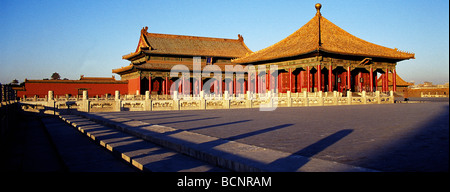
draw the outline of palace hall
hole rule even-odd
[[[130,65],[122,68],[112,70],[112,72],[120,75],[123,80],[128,80],[129,84],[128,93],[132,94],[137,91],[143,94],[148,90],[153,94],[170,94],[174,91],[182,91],[180,90],[171,90],[172,84],[180,77],[169,77],[170,70],[176,65],[182,64],[188,67],[191,72],[193,69],[193,57],[201,57],[201,66],[202,70],[206,65],[217,65],[223,72],[226,65],[232,65],[231,59],[242,57],[252,52],[244,43],[242,35],[238,35],[238,39],[228,39],[190,36],[148,33],[146,27],[141,30],[139,42],[135,52],[123,56],[122,58],[131,61]],[[201,86],[211,78],[197,79],[185,79],[184,84],[189,81],[191,89],[188,91],[192,94],[200,94],[192,92],[192,88]],[[214,81],[214,85],[211,86],[212,92],[218,92],[220,85],[219,81]]]
[[[316,12],[314,17],[296,31],[284,39],[264,49],[253,52],[246,46],[241,35],[236,39],[230,39],[148,33],[148,27],[142,28],[136,51],[121,57],[131,62],[128,66],[111,70],[120,75],[122,80],[128,80],[128,94],[134,93],[143,94],[148,90],[152,94],[170,94],[175,91],[197,95],[203,87],[210,87],[211,93],[222,94],[225,90],[229,93],[242,94],[248,91],[255,93],[265,93],[269,90],[273,93],[300,92],[329,92],[336,91],[341,92],[350,91],[354,92],[397,91],[397,81],[398,75],[396,69],[397,62],[415,58],[415,54],[378,45],[361,39],[340,28],[324,17],[320,11],[322,4],[315,4]],[[212,75],[199,78],[193,74],[193,57],[201,57],[201,69],[209,65],[215,65],[221,69],[222,78],[215,79]],[[190,78],[173,77],[169,75],[172,67],[179,64],[187,66],[190,71]],[[242,72],[237,71],[230,77],[225,74],[225,66],[233,66],[240,65],[248,69],[256,69]],[[191,86],[171,86],[176,82]],[[277,70],[271,70],[270,66],[277,66]],[[209,81],[210,85],[206,86]]]

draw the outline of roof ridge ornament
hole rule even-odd
[[[147,33],[148,27],[149,26],[146,26],[141,29],[141,34],[145,34],[143,33],[147,34],[148,32]]]
[[[320,3],[316,3],[315,6],[315,7],[317,11],[316,15],[321,15],[320,10],[322,6]]]
[[[243,41],[243,36],[239,34],[238,35],[238,39],[239,41]]]
[[[320,10],[322,6],[320,3],[316,3],[315,6],[315,7],[317,11],[316,16],[318,16],[318,34],[319,32],[318,36],[319,40],[318,41],[318,48],[317,48],[319,52],[320,47],[322,46],[321,35],[321,22],[320,24],[321,15]]]

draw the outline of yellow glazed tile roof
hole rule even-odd
[[[238,35],[238,39],[232,39],[216,38],[192,36],[176,35],[152,33],[147,33],[147,26],[141,30],[141,37],[136,52],[125,55],[121,58],[126,59],[131,58],[142,53],[151,54],[176,55],[199,56],[221,57],[232,58],[236,58],[244,56],[247,54],[252,52],[245,44],[241,35]]]
[[[297,56],[307,54],[312,52],[319,51],[344,55],[371,57],[394,59],[401,60],[414,58],[414,54],[405,52],[371,43],[361,39],[347,32],[323,17],[319,11],[312,19],[299,29],[289,36],[275,44],[266,48],[243,57],[233,60],[233,63],[250,63],[262,61],[268,61],[283,58]]]

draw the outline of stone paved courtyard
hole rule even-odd
[[[121,112],[103,113],[97,113],[98,115],[107,114],[119,117],[130,118],[153,124],[157,124],[225,139],[305,156],[384,171],[448,171],[449,149],[449,102],[443,102],[371,105],[308,107],[278,108],[274,111],[264,112],[257,109],[207,110],[171,111]]]

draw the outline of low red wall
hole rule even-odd
[[[46,96],[50,90],[54,92],[54,96],[64,96],[67,94],[74,96],[78,95],[78,89],[87,89],[89,97],[95,97],[96,95],[101,96],[107,94],[114,95],[116,90],[120,90],[120,94],[128,94],[128,83],[125,81],[121,82],[113,82],[91,83],[86,83],[66,82],[56,83],[52,82],[45,83],[47,82],[39,82],[35,83],[25,82],[25,91],[18,91],[17,94],[18,97],[23,98],[24,94],[27,97],[33,97],[36,95],[41,98]]]
[[[449,95],[449,88],[426,88],[422,89],[408,89],[407,92],[407,96],[410,97],[421,97],[421,92],[426,95],[430,94],[433,95],[444,95],[448,97]]]

